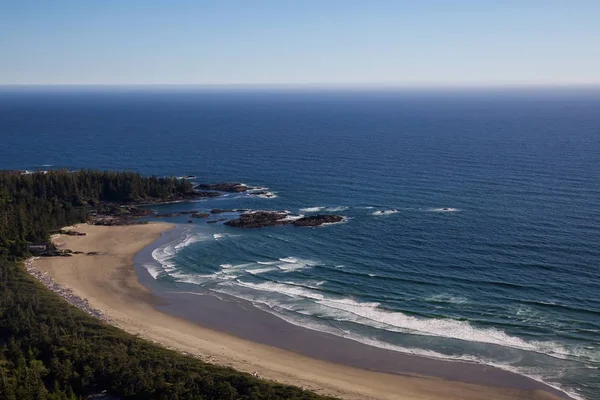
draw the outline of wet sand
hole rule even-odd
[[[391,399],[456,400],[489,399],[508,400],[517,399],[548,400],[568,397],[549,387],[526,377],[483,365],[436,360],[379,349],[346,339],[292,325],[247,303],[231,299],[186,292],[180,288],[162,287],[156,284],[145,270],[138,268],[139,278],[134,267],[134,258],[137,253],[160,238],[161,234],[173,228],[172,224],[153,223],[146,225],[110,227],[79,225],[73,228],[88,236],[56,236],[55,241],[59,246],[85,252],[99,252],[98,255],[79,255],[38,259],[33,264],[34,268],[46,273],[57,283],[72,290],[73,294],[88,301],[90,306],[99,311],[113,324],[127,331],[168,347],[196,355],[207,361],[228,366],[266,378],[303,387],[321,393],[348,399]]]

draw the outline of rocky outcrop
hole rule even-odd
[[[211,215],[207,213],[203,213],[195,212],[190,215],[190,217],[195,218],[206,218],[210,216]]]
[[[86,236],[86,233],[69,230],[60,229],[60,230],[49,232],[52,234],[61,234],[71,236]]]
[[[125,217],[103,216],[95,216],[92,221],[93,225],[104,226],[117,226],[130,225],[147,224],[149,221],[141,221],[136,218],[132,217]]]
[[[248,194],[251,196],[252,196],[264,198],[272,198],[277,197],[274,193],[267,191],[254,191]]]
[[[155,214],[154,217],[159,218],[170,218],[175,217],[181,214],[177,213],[165,213],[163,214]]]
[[[289,224],[290,220],[285,220],[288,214],[282,211],[258,211],[240,215],[240,217],[226,222],[225,225],[243,228],[255,228],[269,226],[276,226]]]
[[[209,212],[212,214],[228,213],[232,212],[236,212],[236,210],[234,209],[213,209]]]
[[[309,227],[313,227],[331,223],[337,223],[343,221],[344,217],[340,215],[319,214],[313,216],[305,217],[292,221],[293,226]]]
[[[196,198],[202,198],[213,197],[217,197],[221,195],[221,193],[213,191],[196,191],[194,195],[191,197]]]
[[[55,249],[51,249],[47,251],[40,253],[39,256],[44,257],[70,257],[72,256],[74,252],[68,249],[61,249],[63,250]]]
[[[288,213],[284,211],[257,211],[243,214],[238,218],[225,222],[225,225],[241,228],[256,228],[272,226],[292,225],[302,227],[314,227],[329,223],[334,223],[343,221],[344,217],[340,215],[332,215],[324,214],[294,219],[290,217]]]
[[[140,208],[133,206],[129,206],[131,207],[121,207],[121,212],[122,214],[124,209],[130,216],[137,217],[142,217],[152,215],[153,211],[154,210],[148,209]]]
[[[223,182],[225,183],[209,184],[201,184],[195,187],[196,190],[208,190],[228,192],[245,192],[253,188],[251,188],[241,183]]]

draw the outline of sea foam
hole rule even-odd
[[[399,212],[397,209],[391,209],[387,210],[380,210],[372,212],[372,215],[379,216],[383,216],[388,215],[395,214]]]

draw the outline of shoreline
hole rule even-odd
[[[224,365],[265,378],[302,387],[316,392],[348,399],[395,399],[399,397],[424,400],[453,399],[542,399],[546,400],[568,398],[565,394],[527,377],[484,365],[438,360],[375,348],[349,340],[294,326],[270,314],[239,302],[229,302],[205,295],[200,301],[198,295],[181,292],[156,294],[143,285],[143,277],[135,273],[134,257],[176,225],[165,223],[152,223],[147,225],[107,226],[78,225],[74,229],[87,233],[86,237],[60,235],[54,239],[72,250],[99,251],[99,256],[79,255],[38,259],[32,261],[33,268],[53,280],[57,287],[45,286],[56,292],[58,288],[82,300],[79,304],[89,304],[91,309],[101,312],[108,322],[128,332],[213,363]],[[254,331],[256,336],[236,334],[226,327],[205,323],[208,316],[221,325],[236,323],[239,329],[248,330],[251,321],[257,321],[268,329],[274,328],[280,335],[278,344]],[[323,361],[322,352],[335,348],[343,350],[335,360]],[[321,353],[313,354],[296,345],[309,342],[320,345]],[[364,359],[367,355],[376,361],[376,365],[366,365]],[[352,353],[356,361],[348,362],[352,355],[345,354]],[[205,316],[198,318],[199,308]],[[379,364],[386,364],[387,368],[381,368]]]

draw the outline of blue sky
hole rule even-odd
[[[0,84],[307,84],[437,86],[600,84],[600,0],[411,0],[256,0],[182,1],[128,0],[124,1],[50,0],[0,0]]]

